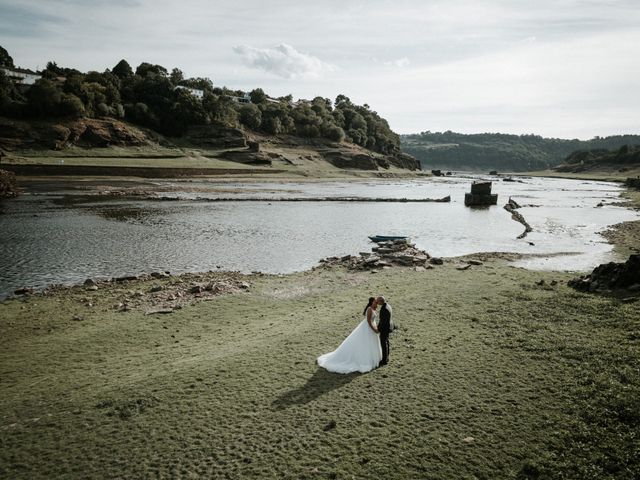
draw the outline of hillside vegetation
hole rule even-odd
[[[622,172],[635,168],[640,167],[640,146],[631,146],[625,145],[613,151],[601,149],[576,151],[567,156],[563,163],[555,168],[556,171],[563,172],[572,172],[576,173],[605,168],[615,168]]]
[[[30,86],[17,85],[0,68],[0,115],[19,120],[36,120],[60,118],[105,118],[124,119],[136,125],[149,128],[165,136],[180,137],[192,127],[204,125],[218,125],[228,127],[238,127],[269,135],[286,134],[311,139],[326,139],[337,142],[345,141],[384,155],[400,154],[399,136],[390,129],[389,124],[367,105],[356,105],[343,95],[338,95],[335,101],[321,97],[293,102],[291,95],[271,99],[260,87],[248,92],[215,86],[210,78],[185,78],[182,71],[176,68],[170,71],[162,66],[143,62],[134,70],[124,59],[103,72],[92,71],[85,73],[73,68],[63,68],[50,61],[44,70],[37,73],[43,77]],[[13,60],[6,50],[0,47],[0,67],[14,69]]]
[[[536,135],[516,135],[495,133],[463,134],[449,131],[443,132],[427,132],[401,136],[402,150],[419,160],[424,168],[444,168],[458,170],[483,170],[494,169],[502,171],[521,171],[542,170],[561,164],[570,153],[580,150],[617,149],[625,145],[640,144],[640,135],[622,135],[606,137],[596,137],[590,140],[546,138]]]

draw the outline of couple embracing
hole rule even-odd
[[[389,335],[392,330],[391,313],[391,308],[382,295],[376,298],[371,297],[364,311],[365,318],[361,322],[341,344],[337,349],[332,352],[322,355],[317,359],[318,365],[331,372],[344,374],[354,372],[365,373],[388,363],[389,351]]]

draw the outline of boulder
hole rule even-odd
[[[435,265],[443,265],[444,262],[443,259],[442,259],[438,257],[433,257],[429,259],[430,264]]]
[[[0,198],[10,198],[18,196],[18,190],[15,173],[4,170],[0,170]]]
[[[577,290],[588,292],[612,290],[628,290],[635,287],[636,284],[640,284],[640,255],[636,254],[630,256],[626,262],[622,263],[618,263],[612,262],[600,265],[593,270],[591,274],[583,276],[573,279],[568,282],[569,286]]]

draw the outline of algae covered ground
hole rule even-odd
[[[359,478],[495,479],[500,478],[638,478],[640,474],[640,316],[637,302],[579,293],[565,286],[572,274],[515,269],[504,260],[483,257],[484,264],[460,271],[452,260],[425,272],[395,268],[375,273],[322,269],[284,276],[246,276],[250,289],[186,305],[170,314],[145,315],[143,307],[120,312],[115,308],[124,296],[181,280],[176,278],[102,286],[96,291],[79,288],[0,303],[0,478]],[[392,336],[391,364],[367,374],[336,375],[317,368],[314,358],[334,348],[358,324],[367,296],[384,293],[392,304],[399,330]]]

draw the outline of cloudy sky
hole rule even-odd
[[[0,0],[0,44],[11,53],[17,66],[41,69],[49,60],[85,71],[110,69],[123,57],[134,67],[143,61],[179,68],[188,76],[209,76],[215,84],[246,90],[261,87],[274,97],[291,93],[295,98],[330,97],[343,93],[358,103],[367,103],[389,121],[393,129],[401,133],[437,131],[532,133],[561,138],[587,138],[623,133],[640,133],[640,0],[442,0],[270,0],[177,0]]]

